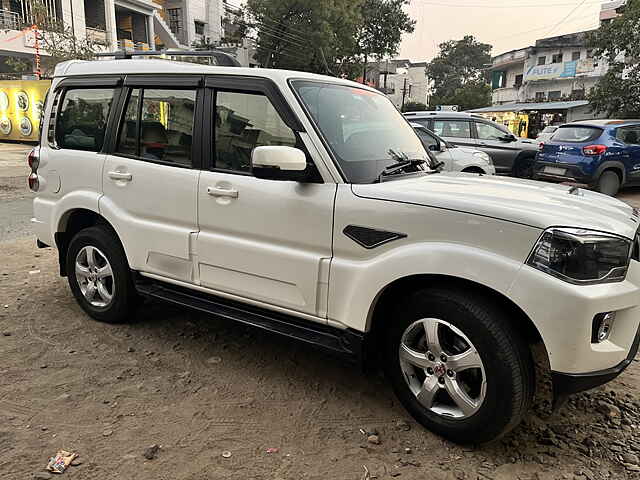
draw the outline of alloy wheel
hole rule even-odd
[[[115,286],[112,268],[105,255],[98,249],[92,246],[85,246],[77,253],[75,264],[75,274],[78,285],[83,296],[93,307],[103,308],[108,306],[112,302],[115,291]]]

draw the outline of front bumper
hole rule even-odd
[[[636,334],[630,350],[626,358],[615,366],[610,368],[599,371],[586,373],[564,373],[552,371],[551,373],[555,403],[562,402],[568,395],[597,387],[614,379],[624,371],[628,367],[635,357],[638,351],[640,344],[640,328]]]

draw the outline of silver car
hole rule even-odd
[[[415,123],[411,123],[426,149],[428,149],[442,165],[442,171],[455,171],[493,175],[496,173],[491,157],[487,154],[479,150],[467,147],[461,147],[450,144],[440,137],[419,124]]]

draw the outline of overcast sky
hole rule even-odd
[[[464,35],[473,34],[479,41],[493,45],[493,55],[533,44],[536,39],[595,28],[598,24],[600,6],[605,2],[601,0],[412,0],[406,10],[417,23],[415,32],[404,37],[400,52],[400,57],[418,61],[430,60],[438,53],[438,44],[451,39],[461,39]]]

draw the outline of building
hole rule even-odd
[[[223,0],[44,0],[50,19],[64,23],[79,38],[89,37],[106,45],[104,50],[111,51],[124,48],[143,50],[153,50],[157,48],[184,49],[189,48],[194,44],[204,42],[208,44],[221,42],[222,36],[222,20],[225,13]],[[0,73],[13,72],[13,67],[6,62],[7,58],[23,59],[33,64],[36,53],[35,33],[22,30],[34,23],[31,0],[0,0]],[[45,64],[47,55],[43,50],[42,57]]]
[[[372,85],[387,95],[398,108],[402,107],[403,103],[416,102],[422,103],[428,106],[429,84],[426,74],[426,62],[418,62],[414,63],[407,59],[395,59],[380,62],[370,67],[370,72],[366,77],[371,81]]]

